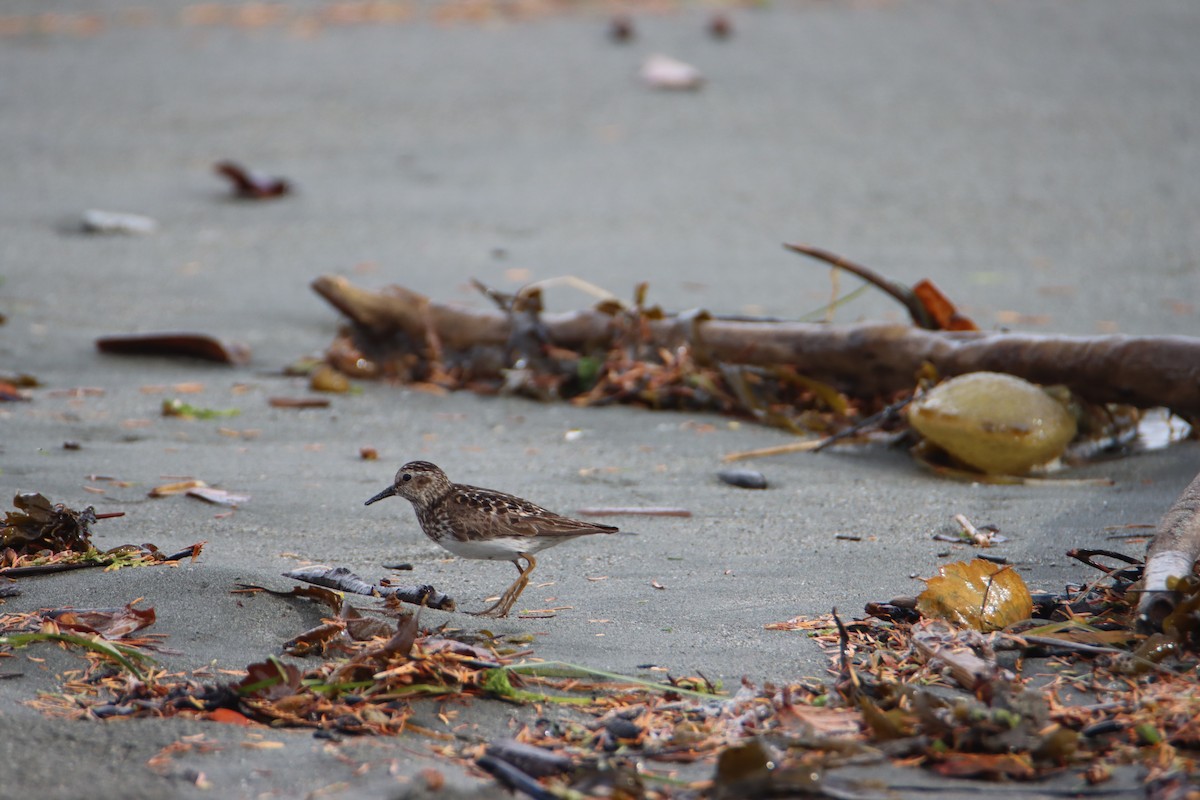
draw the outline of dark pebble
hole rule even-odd
[[[637,739],[641,733],[640,727],[631,721],[618,717],[614,717],[605,724],[606,729],[615,739]]]
[[[753,489],[766,489],[768,484],[764,475],[758,471],[746,469],[727,469],[719,472],[718,476],[720,480],[727,484],[742,488]]]

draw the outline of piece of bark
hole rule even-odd
[[[787,364],[806,376],[833,383],[849,393],[870,398],[912,388],[917,373],[927,361],[944,377],[979,371],[1005,372],[1042,385],[1064,384],[1093,403],[1126,403],[1145,408],[1163,406],[1188,419],[1200,419],[1200,338],[1177,336],[1060,336],[991,332],[921,330],[905,325],[885,323],[842,325],[791,322],[699,319],[694,315],[670,315],[660,319],[641,319],[651,347],[672,347],[687,343],[720,363],[756,365]],[[339,276],[322,276],[313,282],[313,289],[352,320],[358,332],[381,346],[399,332],[418,342],[427,341],[427,323],[447,352],[483,347],[502,352],[510,338],[511,318],[500,311],[439,304],[416,292],[394,285],[372,293]],[[595,310],[541,315],[551,345],[575,350],[610,343],[625,330],[626,319]],[[509,366],[480,359],[473,366],[475,376]]]
[[[1174,611],[1179,599],[1179,593],[1168,589],[1167,578],[1190,576],[1200,555],[1200,475],[1197,475],[1163,517],[1149,546],[1143,577],[1142,593],[1139,599],[1137,620],[1139,629],[1145,632],[1161,630],[1163,621]]]
[[[455,601],[429,585],[384,587],[368,583],[345,567],[333,568],[317,565],[286,571],[282,576],[340,591],[368,596],[386,597],[393,596],[401,601],[440,610],[455,611]]]

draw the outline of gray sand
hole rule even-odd
[[[831,293],[826,269],[781,250],[781,241],[806,241],[842,253],[907,283],[929,276],[984,326],[1067,333],[1196,334],[1200,174],[1200,8],[1190,1],[789,3],[733,12],[736,36],[723,44],[708,39],[700,10],[637,18],[639,38],[624,47],[608,41],[604,14],[582,13],[525,21],[435,25],[424,12],[402,25],[201,25],[164,4],[143,21],[114,2],[54,4],[96,14],[106,25],[92,36],[30,31],[0,36],[0,138],[6,156],[0,206],[0,372],[30,372],[44,382],[31,403],[0,405],[0,501],[33,489],[69,506],[127,513],[96,525],[97,546],[152,541],[165,551],[207,540],[202,559],[173,569],[86,571],[25,581],[4,611],[141,602],[156,609],[170,669],[244,668],[319,619],[322,611],[302,603],[229,594],[238,581],[288,587],[279,573],[309,561],[345,565],[374,581],[395,561],[472,609],[511,580],[510,565],[454,560],[422,536],[403,500],[362,507],[406,459],[435,460],[456,480],[520,494],[560,512],[610,504],[688,507],[693,517],[621,520],[632,534],[584,539],[544,553],[523,607],[570,606],[552,619],[490,621],[429,611],[428,623],[536,634],[537,655],[630,673],[647,662],[732,683],[822,674],[826,659],[801,635],[762,630],[766,623],[916,592],[949,546],[930,540],[958,512],[1010,536],[1001,550],[1035,587],[1052,590],[1093,576],[1063,556],[1071,546],[1142,547],[1104,540],[1107,526],[1154,523],[1200,467],[1196,443],[1078,470],[1076,477],[1112,477],[1113,486],[1009,488],[942,482],[885,449],[759,460],[772,488],[753,493],[716,482],[722,453],[790,441],[782,432],[712,417],[429,394],[369,383],[323,410],[270,409],[267,396],[306,394],[304,381],[279,377],[281,367],[330,343],[339,317],[307,288],[316,275],[339,272],[370,288],[397,282],[441,299],[485,305],[465,284],[472,275],[509,290],[530,279],[573,274],[627,297],[641,279],[664,307],[795,316],[822,305]],[[0,664],[24,676],[0,682],[0,797],[394,797],[416,784],[404,777],[433,764],[474,795],[473,779],[428,755],[426,739],[322,741],[310,735],[167,719],[86,724],[47,720],[21,702],[60,685],[55,676],[80,665],[78,656],[40,645]],[[200,330],[251,344],[255,360],[246,368],[96,354],[97,335],[163,329]],[[295,179],[297,196],[257,205],[231,201],[209,167],[227,157]],[[635,78],[642,58],[661,51],[698,65],[709,82],[697,93],[653,92]],[[190,498],[146,499],[148,488],[187,475],[253,497],[233,515]],[[87,207],[150,214],[161,228],[148,237],[84,236],[73,229]],[[220,422],[165,419],[158,407],[184,381],[204,384],[185,401],[241,413]],[[478,701],[460,714],[483,737],[501,734],[521,710]],[[196,733],[224,749],[179,755],[163,776],[143,766],[161,747]],[[871,295],[838,314],[841,321],[902,318],[895,305]],[[883,773],[903,797],[928,794],[928,775]],[[590,300],[563,288],[548,294],[552,309],[577,308]],[[29,22],[43,4],[17,1],[5,13]],[[72,387],[100,387],[102,395],[65,396]],[[286,743],[282,749],[253,749],[257,738]],[[380,461],[362,461],[359,447],[377,447]]]

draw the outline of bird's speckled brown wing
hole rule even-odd
[[[616,527],[571,519],[550,511],[519,497],[477,487],[458,485],[445,502],[454,509],[450,512],[465,528],[475,529],[489,537],[512,535],[547,537],[571,537],[599,533],[612,533],[618,531]],[[455,536],[462,536],[456,530]]]

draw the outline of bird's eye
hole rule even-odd
[[[412,480],[412,475],[410,474],[404,474],[401,479],[404,482],[408,482]]]

